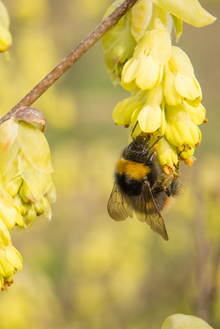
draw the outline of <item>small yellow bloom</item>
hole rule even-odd
[[[167,104],[173,106],[180,104],[184,100],[193,106],[198,106],[200,103],[202,98],[202,94],[200,86],[197,80],[194,75],[194,70],[189,58],[184,51],[177,47],[172,46],[172,54],[169,61],[169,69],[165,72],[164,85],[164,93]]]
[[[146,102],[144,106],[139,111],[139,113],[137,117],[141,130],[147,133],[155,132],[161,125],[162,111],[161,112],[162,94],[162,86],[163,85],[159,84],[154,87],[154,88],[150,89],[147,95]]]
[[[134,94],[129,97],[130,98],[125,99],[117,104],[113,111],[113,118],[114,122],[118,125],[123,125],[130,124],[131,122],[131,117],[134,111],[140,107],[143,106],[146,100],[147,92],[140,89],[137,89]]]
[[[178,163],[178,155],[177,148],[170,144],[166,138],[165,136],[158,142],[157,153],[158,159],[160,163],[162,166],[167,165],[170,167],[173,167],[173,165],[177,165]],[[152,139],[152,142],[154,142],[154,139]],[[155,140],[156,142],[156,139]]]
[[[194,153],[195,147],[196,146],[189,145],[185,145],[184,144],[183,149],[180,153],[180,156],[182,160],[185,160],[192,157]]]
[[[166,105],[166,120],[167,124],[165,132],[165,135],[168,141],[174,146],[178,147],[185,144],[194,145],[201,141],[201,133],[199,129],[195,123],[191,121],[191,118],[189,114],[184,105],[172,106]]]
[[[148,90],[152,88],[157,84],[161,82],[163,76],[163,72],[164,66],[169,60],[171,55],[171,42],[170,35],[167,29],[158,29],[145,33],[145,34],[136,48],[134,53],[133,58],[126,62],[123,68],[122,73],[121,81],[122,87],[126,90],[130,91],[134,90],[136,86],[143,90]]]
[[[186,108],[190,115],[191,119],[191,121],[195,123],[197,125],[199,125],[203,123],[205,119],[206,113],[206,111],[203,105],[201,104],[197,107],[190,106],[189,104],[185,103],[184,104],[185,108]]]

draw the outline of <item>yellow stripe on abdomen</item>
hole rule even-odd
[[[150,171],[150,169],[149,167],[144,165],[144,164],[126,160],[122,158],[118,161],[116,166],[117,172],[117,173],[122,174],[126,174],[130,176],[131,178],[135,179],[140,180],[147,176],[147,175]]]

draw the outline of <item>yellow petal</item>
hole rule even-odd
[[[152,15],[152,11],[153,5],[151,0],[142,0],[140,1],[139,1],[132,7],[131,12],[131,32],[137,43],[140,39],[141,39],[150,21]]]
[[[178,73],[175,80],[175,86],[176,90],[179,94],[185,98],[192,100],[196,99],[201,98],[201,96],[199,92],[198,82],[194,76],[187,75],[183,75]]]
[[[23,180],[20,175],[10,180],[10,182],[8,182],[5,186],[5,187],[8,192],[12,197],[16,195],[18,192],[22,184]]]
[[[154,87],[158,81],[160,74],[160,65],[158,65],[151,55],[149,55],[146,61],[142,72],[136,79],[136,84],[140,89],[144,90],[148,90]]]
[[[192,122],[193,122],[197,125],[199,125],[203,123],[206,115],[206,111],[203,105],[201,104],[197,107],[190,106],[189,104],[185,103],[184,105],[188,112],[189,112]]]
[[[189,58],[185,52],[180,48],[175,46],[172,46],[172,53],[170,58],[169,63],[171,70],[178,71],[178,73],[192,75],[194,75],[194,70],[191,62]]]
[[[6,254],[5,250],[0,249],[0,275],[4,276],[2,277],[7,277],[12,275],[14,271],[14,266],[9,263],[6,258]]]
[[[9,245],[11,245],[11,237],[9,232],[5,224],[2,220],[1,218],[0,221],[0,248],[2,248],[3,249]]]
[[[23,221],[21,216],[17,210],[14,206],[14,203],[12,207],[6,207],[2,204],[0,204],[0,217],[3,221],[8,229],[12,229],[15,226],[16,222],[19,226],[23,226]]]
[[[165,111],[164,106],[162,103],[161,114],[161,125],[158,131],[159,135],[162,136],[165,134],[166,126],[167,124],[165,116]]]
[[[204,9],[202,7],[199,2],[200,1],[194,0],[153,0],[154,3],[160,7],[161,7],[166,10],[173,15],[176,16],[181,19],[187,23],[192,25],[196,27],[202,27],[208,25],[212,23],[216,20],[216,18],[210,14]]]
[[[22,268],[22,258],[19,252],[12,246],[10,247],[12,248],[7,248],[6,251],[6,257],[9,263],[15,267],[16,269],[21,270]]]
[[[16,139],[14,142],[8,150],[7,152],[2,155],[0,155],[0,172],[2,176],[2,177],[9,171],[12,164],[13,163],[17,153],[19,149],[19,147]]]
[[[181,122],[177,122],[174,124],[173,122],[169,122],[168,120],[167,125],[165,132],[165,135],[168,141],[174,146],[178,147],[184,144],[194,144],[194,142],[192,138],[188,128]]]
[[[156,62],[159,64],[164,65],[169,61],[172,52],[171,41],[170,35],[167,29],[157,29],[152,31],[146,32],[146,33],[140,42],[135,51],[134,56],[141,51],[144,50],[151,54]]]
[[[152,105],[150,106],[156,105],[160,105],[162,102],[163,91],[162,86],[160,83],[153,88],[149,90],[146,99],[146,105]]]
[[[168,141],[165,136],[158,142],[157,153],[158,159],[161,165],[165,165],[166,164],[171,167],[172,167],[174,163],[175,165],[178,163],[178,159],[177,148],[170,144]]]
[[[53,171],[49,146],[45,137],[42,132],[41,132],[31,124],[24,122],[20,122],[19,124],[17,137],[18,143],[24,155],[33,167],[39,171],[46,173],[51,173]]]
[[[3,184],[1,177],[0,178],[0,204],[2,204],[6,207],[12,207],[13,205],[13,201],[11,196],[10,195],[6,190]]]
[[[183,99],[183,95],[182,97],[179,93],[177,93],[175,86],[175,80],[176,78],[169,68],[168,70],[165,74],[164,87],[164,94],[167,104],[171,106],[174,106],[182,103]]]
[[[138,89],[138,91],[133,95],[126,99],[125,99],[117,104],[113,111],[113,118],[114,122],[118,125],[123,125],[132,123],[131,122],[131,117],[134,111],[139,107],[144,105],[146,98],[147,92],[142,90]]]
[[[37,201],[46,193],[49,188],[51,184],[52,180],[51,174],[47,174],[43,172],[37,170],[33,168],[30,164],[22,154],[20,154],[18,164],[19,172],[21,176],[27,184],[35,200],[31,200],[33,201]]]
[[[128,61],[126,63],[122,71],[122,79],[124,83],[129,83],[135,79],[135,78],[141,74],[144,68],[146,57],[144,54],[144,52],[140,52],[139,54]]]
[[[161,110],[160,106],[152,106],[146,105],[148,106],[143,107],[138,116],[138,120],[141,130],[147,133],[150,133],[155,131],[160,127],[161,123]]]
[[[192,137],[194,143],[192,143],[193,145],[194,145],[201,141],[201,136],[202,138],[201,132],[197,125],[196,124],[192,122],[191,124],[190,122],[189,129],[190,133]],[[191,144],[191,143],[187,143],[187,144]]]
[[[0,137],[1,135],[0,142],[0,155],[2,155],[6,152],[7,152],[14,142],[17,135],[18,125],[13,119],[9,119],[1,124],[0,127]]]

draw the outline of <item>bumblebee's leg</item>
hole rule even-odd
[[[155,193],[165,192],[166,193],[167,189],[171,186],[174,176],[173,178],[173,174],[169,174],[171,175],[163,175],[164,179],[162,179],[158,181],[155,182],[151,189]],[[169,197],[170,195],[167,194]]]
[[[169,187],[168,185],[168,190],[170,194],[171,195],[166,194],[169,196],[173,195],[177,195],[179,193],[180,189],[180,181],[178,177],[178,175],[174,175],[174,177],[171,184],[170,185]]]

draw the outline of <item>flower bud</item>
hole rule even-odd
[[[27,213],[23,216],[24,220],[24,227],[27,229],[31,229],[31,228],[33,225],[36,219],[37,215],[35,208],[33,203],[31,203],[31,204],[27,206]]]
[[[22,201],[24,200],[18,195],[20,194],[16,194],[13,198],[13,200],[14,204],[18,207],[22,216],[26,214],[28,209],[28,204]]]
[[[182,151],[180,152],[180,156],[181,160],[185,160],[192,157],[194,153],[195,147],[194,147],[191,145],[184,145],[184,147]]]
[[[35,204],[35,209],[38,215],[39,214],[44,214],[46,218],[46,219],[50,220],[52,216],[52,214],[50,204],[47,198],[46,197],[42,197],[40,201]]]

